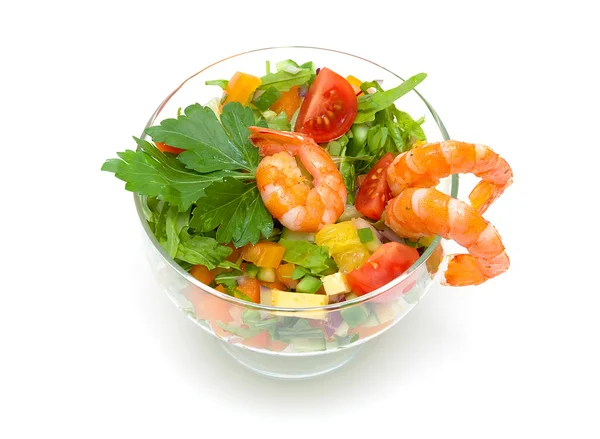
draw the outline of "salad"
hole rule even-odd
[[[119,153],[120,159],[108,160],[102,167],[127,182],[126,189],[142,194],[147,221],[159,242],[176,262],[198,280],[223,292],[248,301],[282,307],[303,307],[320,306],[367,293],[391,281],[416,261],[431,239],[407,240],[398,237],[380,220],[386,202],[391,198],[380,170],[397,155],[426,140],[421,125],[423,118],[417,120],[395,107],[394,102],[412,89],[425,78],[425,74],[416,75],[394,89],[384,91],[377,81],[362,81],[352,76],[344,78],[328,68],[317,69],[312,62],[301,64],[288,60],[277,63],[272,73],[268,62],[266,74],[261,77],[238,71],[228,80],[207,81],[207,85],[222,87],[221,95],[205,105],[194,104],[178,112],[177,118],[164,120],[146,131],[155,144],[137,138],[138,150]],[[256,173],[260,160],[259,151],[248,138],[252,126],[287,132],[296,131],[312,138],[330,156],[343,183],[347,198],[337,221],[312,231],[293,230],[284,226],[265,206],[257,187]],[[309,172],[302,168],[307,185],[311,184]],[[385,269],[373,274],[373,264]]]
[[[481,215],[513,180],[509,165],[486,146],[450,141],[429,145],[422,127],[423,117],[415,118],[396,106],[396,102],[426,78],[423,72],[388,90],[377,80],[340,75],[330,68],[287,60],[272,65],[267,61],[265,73],[235,72],[231,78],[206,81],[206,87],[215,87],[215,98],[203,105],[194,103],[145,130],[149,140],[135,138],[137,149],[118,153],[118,158],[106,160],[102,168],[126,182],[126,189],[139,194],[144,215],[154,236],[174,261],[199,281],[223,293],[245,301],[280,308],[310,308],[343,302],[372,292],[400,276],[418,259],[437,235],[455,240],[469,250],[469,254],[453,256],[444,277],[448,285],[475,285],[508,270],[508,260],[498,233]],[[212,328],[250,340],[260,334],[270,342],[286,339],[285,332],[313,334],[315,329],[309,321],[292,317],[271,320],[248,308],[238,317],[227,310],[219,317],[217,297],[209,296]],[[375,304],[348,309],[326,325],[330,333],[346,325],[346,331],[370,321],[370,327],[389,323],[396,314]],[[457,172],[472,172],[483,178],[470,195],[471,207],[433,189],[440,179]]]

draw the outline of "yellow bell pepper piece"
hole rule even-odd
[[[238,102],[244,105],[246,105],[256,90],[262,83],[261,79],[252,75],[240,72],[236,72],[229,81],[224,92],[225,98],[221,105],[221,109],[226,104],[230,102]]]

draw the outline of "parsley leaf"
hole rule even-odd
[[[203,195],[205,188],[214,182],[221,181],[226,176],[242,180],[249,180],[254,178],[251,174],[231,171],[218,171],[201,175],[187,169],[172,155],[163,153],[150,143],[134,137],[139,147],[136,151],[128,150],[117,153],[119,158],[109,159],[102,166],[102,170],[114,173],[116,177],[126,182],[125,189],[139,194],[158,198],[178,207],[181,212],[185,211]]]
[[[413,76],[396,87],[385,91],[377,91],[376,93],[363,95],[358,98],[358,112],[354,123],[358,124],[366,122],[373,121],[376,113],[390,106],[398,99],[413,89],[428,76],[423,72]]]
[[[184,150],[177,158],[189,168],[203,173],[221,170],[243,170],[253,173],[259,161],[258,151],[248,138],[249,134],[248,127],[255,124],[254,115],[251,109],[236,102],[225,104],[219,121],[216,115],[210,108],[195,104],[188,106],[177,119],[165,119],[157,126],[149,127],[145,131],[155,142],[159,141]]]
[[[196,235],[190,235],[185,228],[180,234],[178,248],[176,258],[195,265],[204,265],[210,270],[214,269],[224,262],[227,257],[231,254],[232,249],[226,246],[221,245],[213,238]]]
[[[265,239],[269,237],[273,229],[273,220],[263,203],[255,183],[245,184],[233,178],[226,177],[220,182],[216,182],[205,188],[205,196],[198,201],[197,206],[194,210],[190,226],[202,232],[207,232],[218,227],[216,235],[217,241],[223,243],[233,242],[238,248],[248,243],[256,244],[262,235]]]

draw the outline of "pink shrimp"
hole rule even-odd
[[[507,162],[486,146],[452,141],[418,146],[396,157],[387,170],[388,183],[395,197],[387,204],[385,212],[385,223],[400,236],[413,239],[434,234],[453,240],[467,249],[469,254],[451,255],[443,284],[454,286],[477,285],[506,271],[510,264],[500,236],[494,227],[481,216],[489,206],[512,182],[512,171]],[[434,189],[440,178],[459,172],[463,173],[470,172],[482,178],[481,182],[475,187],[469,196],[471,206]]]
[[[398,195],[405,189],[411,187],[435,187],[441,178],[457,173],[472,173],[482,179],[470,193],[469,198],[472,206],[482,215],[512,182],[513,173],[507,162],[485,145],[466,143],[450,140],[438,143],[426,144],[414,148],[410,151],[397,156],[388,169],[387,177],[390,188],[394,196]]]
[[[294,231],[314,232],[320,230],[325,224],[334,224],[344,211],[347,193],[343,178],[330,156],[311,138],[296,133],[279,131],[257,127],[249,127],[251,140],[259,149],[262,159],[256,171],[257,186],[267,210],[287,228]],[[303,166],[313,178],[312,183],[303,175],[294,157],[298,158]]]

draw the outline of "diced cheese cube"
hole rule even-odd
[[[334,274],[322,277],[322,280],[325,291],[328,296],[338,294],[347,293],[351,291],[351,289],[346,279],[346,275],[338,272]]]
[[[272,305],[277,307],[288,308],[297,308],[318,307],[323,306],[328,304],[328,295],[289,292],[273,289],[272,290]],[[327,311],[283,312],[279,311],[275,314],[283,316],[292,316],[304,318],[325,320],[327,317]]]
[[[297,308],[316,307],[323,306],[328,304],[328,298],[326,295],[318,294],[299,293],[293,292],[287,292],[276,289],[272,289],[272,302],[273,306],[288,308]]]

